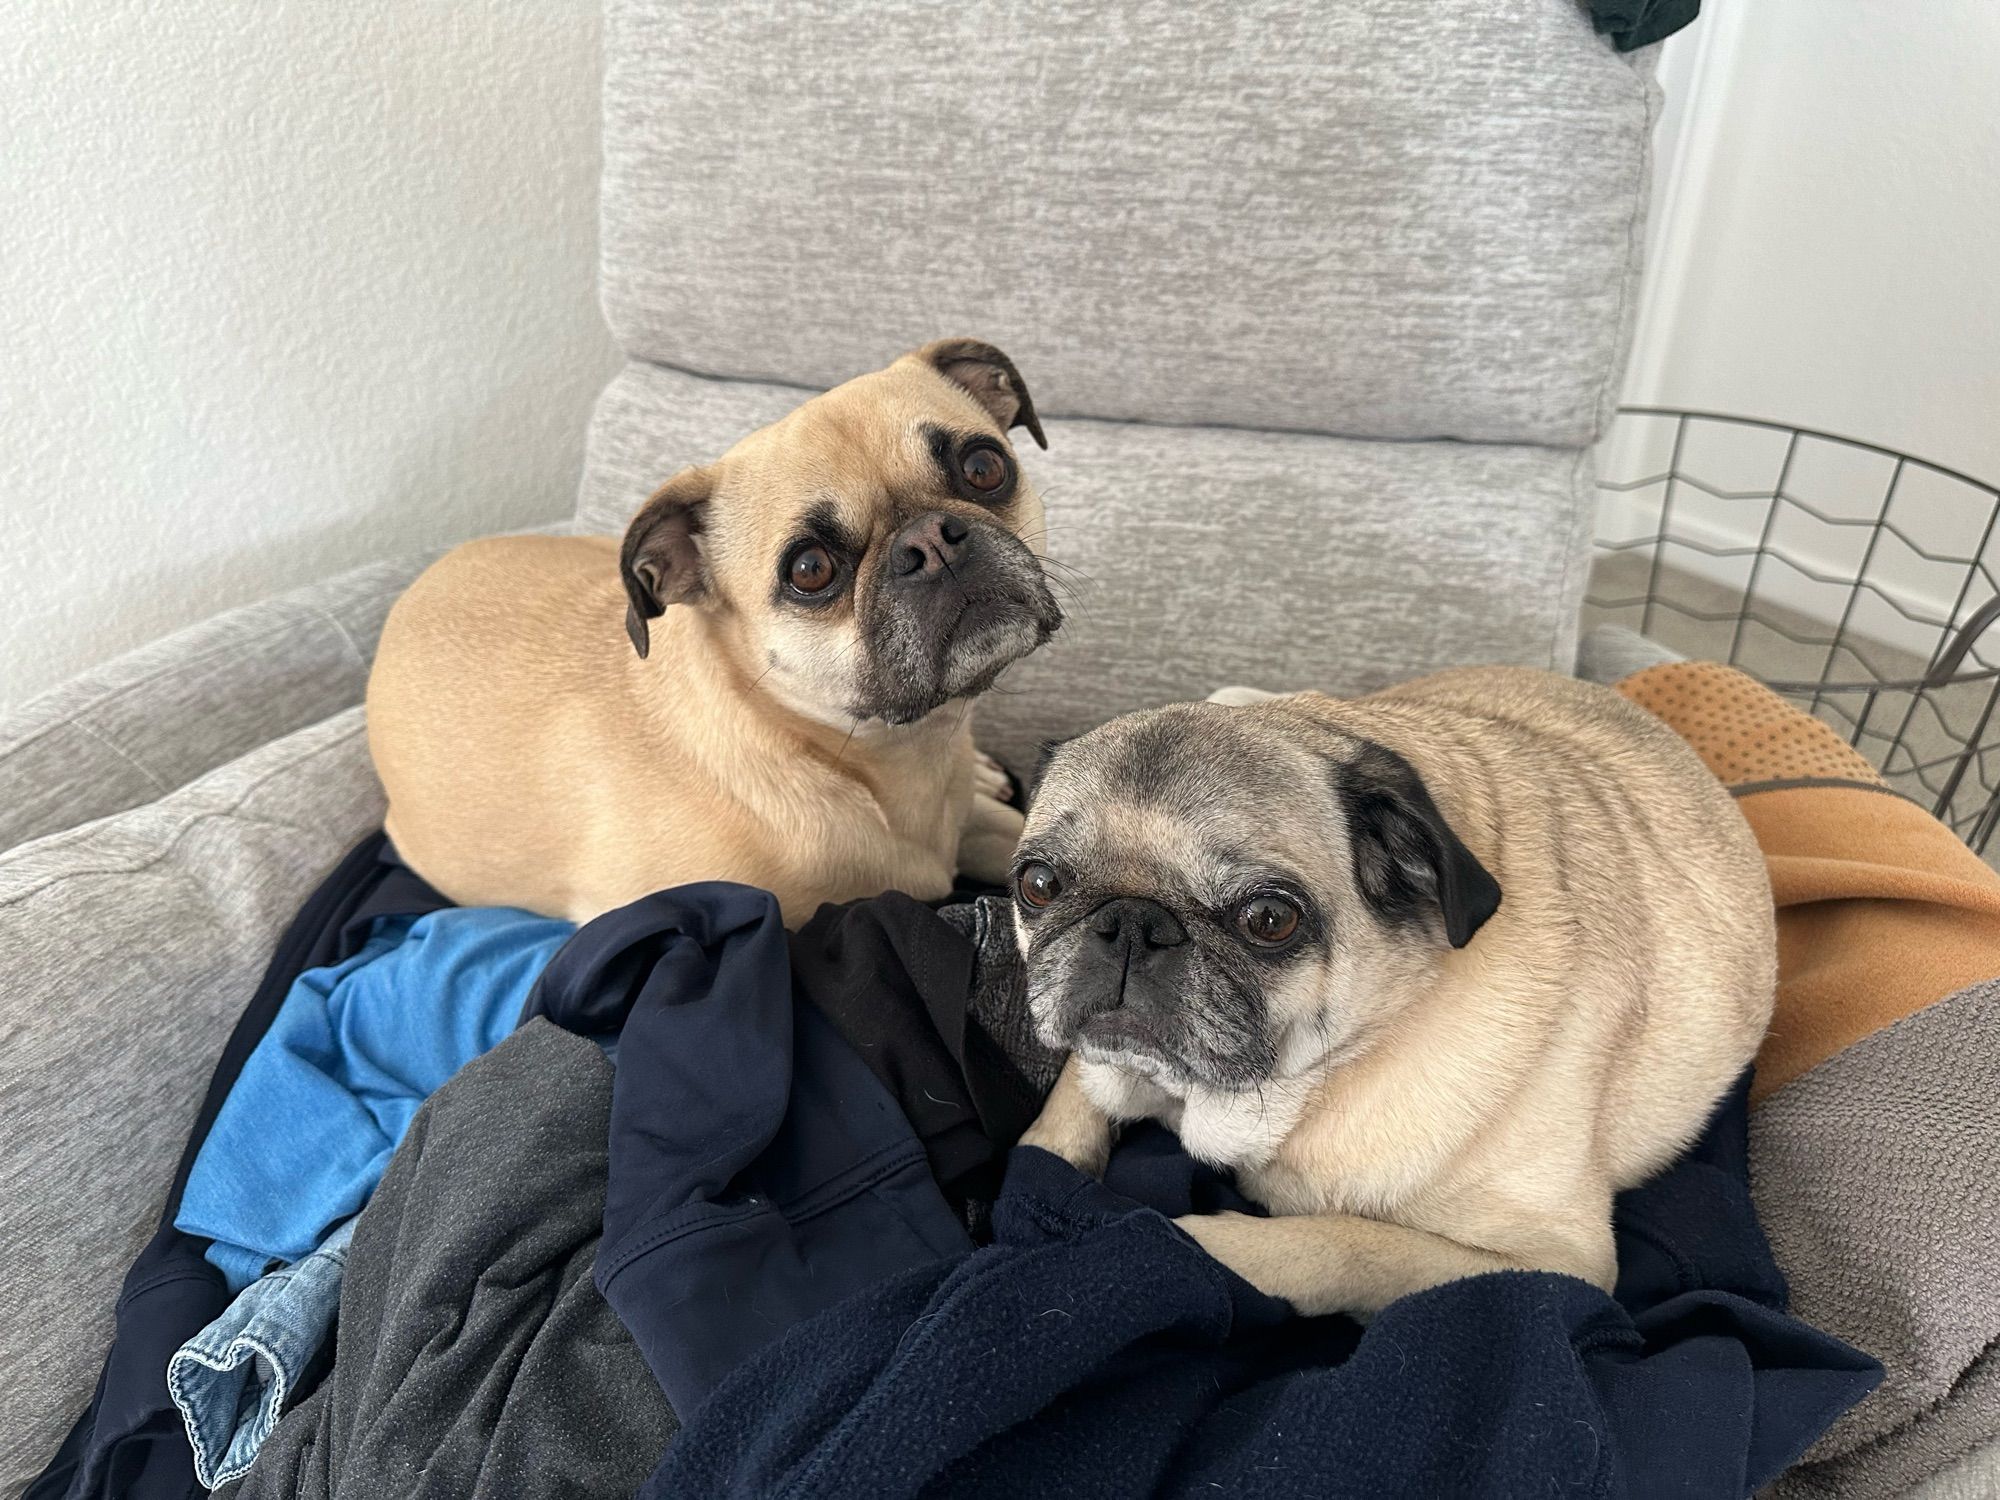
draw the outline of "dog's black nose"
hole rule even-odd
[[[933,576],[949,571],[960,562],[970,530],[968,522],[940,511],[922,515],[899,531],[891,542],[890,569],[896,577]]]
[[[1090,918],[1091,930],[1107,943],[1112,945],[1142,943],[1148,949],[1162,949],[1178,946],[1188,941],[1187,931],[1173,914],[1156,902],[1139,898],[1118,898],[1106,903],[1093,912]]]

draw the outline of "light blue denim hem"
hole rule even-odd
[[[288,1397],[336,1319],[347,1251],[356,1220],[351,1218],[333,1230],[322,1245],[304,1259],[266,1275],[243,1290],[218,1319],[196,1335],[169,1359],[167,1387],[183,1418],[193,1452],[197,1480],[209,1490],[243,1477],[278,1421]]]

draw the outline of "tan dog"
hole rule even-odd
[[[640,510],[623,539],[506,537],[457,548],[421,576],[389,614],[368,690],[370,747],[389,798],[387,829],[404,859],[455,902],[512,905],[583,920],[653,891],[698,879],[732,879],[773,890],[793,925],[824,902],[900,889],[928,899],[948,892],[956,869],[1002,880],[1020,822],[997,766],[974,753],[966,708],[1007,665],[1042,644],[1062,621],[1037,557],[1044,513],[1005,436],[1020,425],[1046,446],[1028,391],[1004,353],[963,338],[936,343],[814,398],[706,466],[677,474]]]
[[[1354,702],[1302,695],[1239,706],[1186,705],[1119,719],[1057,750],[1038,789],[1016,865],[1016,904],[1032,1010],[1045,1041],[1076,1050],[1027,1141],[1100,1171],[1119,1120],[1164,1118],[1196,1157],[1235,1167],[1242,1190],[1279,1217],[1222,1214],[1179,1221],[1210,1253],[1258,1287],[1310,1313],[1375,1311],[1406,1292],[1506,1267],[1569,1272],[1609,1290],[1615,1279],[1611,1197],[1678,1155],[1752,1057],[1771,1012],[1776,967],[1772,900],[1759,850],[1728,794],[1676,734],[1610,690],[1538,672],[1493,668],[1445,673]]]

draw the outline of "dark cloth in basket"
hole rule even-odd
[[[789,946],[774,896],[751,887],[711,881],[649,896],[587,923],[547,967],[528,1008],[573,1031],[620,1033],[602,1243],[596,1263],[596,1284],[633,1335],[676,1411],[691,1411],[737,1363],[788,1327],[886,1276],[969,1249],[968,1233],[939,1190],[924,1149],[899,1105],[824,1016],[794,997]],[[952,941],[963,941],[939,919],[926,914]]]
[[[1598,32],[1609,36],[1619,51],[1629,51],[1661,41],[1693,22],[1699,14],[1701,0],[1589,0],[1592,23]]]
[[[972,940],[930,906],[891,891],[866,900],[824,907],[788,941],[796,995],[827,1018],[901,1106],[925,1151],[931,1172],[948,1203],[962,1216],[971,1205],[989,1203],[997,1195],[1007,1151],[1035,1119],[1044,1090],[1035,1087],[971,1012],[981,957]]]

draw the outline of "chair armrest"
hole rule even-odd
[[[382,622],[395,599],[435,553],[367,565],[332,579],[217,615],[108,662],[36,697],[0,722],[0,850],[153,801],[246,753],[360,702]]]

